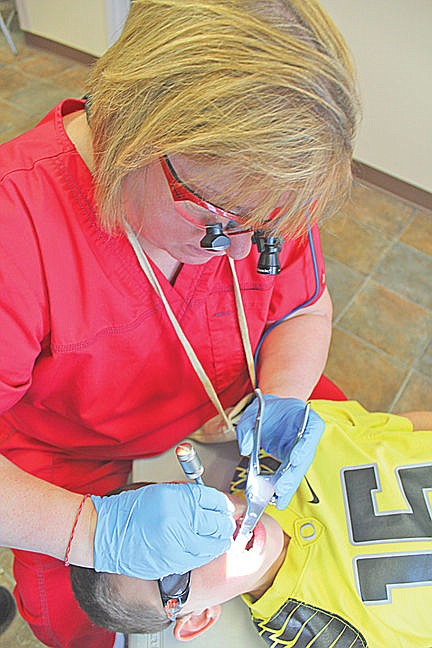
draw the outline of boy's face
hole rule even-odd
[[[239,549],[234,542],[229,551],[205,565],[192,571],[190,593],[187,601],[180,614],[199,611],[203,609],[223,603],[241,594],[255,590],[264,582],[267,572],[279,557],[282,551],[284,543],[284,536],[281,528],[277,522],[265,513],[256,527],[251,548],[247,550]],[[162,606],[156,581],[145,581],[121,575],[115,576],[117,589],[125,601],[132,600],[137,603],[141,600],[147,602],[156,601],[162,613]],[[235,506],[235,516],[237,520],[245,513],[245,500],[229,495]]]

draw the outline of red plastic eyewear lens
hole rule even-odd
[[[211,212],[212,213],[225,219],[238,222],[241,220],[238,215],[223,209],[203,199],[180,180],[175,171],[172,164],[166,155],[160,158],[161,166],[168,183],[174,201],[188,201]]]
[[[210,212],[229,221],[229,223],[222,228],[229,236],[237,234],[252,232],[254,230],[250,227],[242,227],[242,220],[239,215],[225,210],[203,199],[185,184],[180,180],[168,156],[164,155],[160,159],[161,166],[169,186],[173,200],[176,202],[190,202],[205,209]],[[201,229],[205,229],[205,225],[194,220],[191,216],[187,216],[183,212],[182,217]],[[281,208],[277,206],[270,214],[267,220],[271,220],[280,213]]]

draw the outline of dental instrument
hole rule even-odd
[[[291,466],[291,457],[292,451],[304,434],[309,419],[310,403],[306,404],[304,416],[295,440],[288,454],[273,474],[261,474],[260,456],[262,426],[264,417],[265,401],[261,391],[258,387],[255,391],[258,402],[258,408],[253,435],[253,446],[249,462],[245,492],[247,503],[247,509],[235,541],[238,546],[242,548],[246,547],[259,520],[268,504],[275,504],[277,500],[275,491],[278,481]]]

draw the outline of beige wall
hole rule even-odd
[[[27,31],[96,56],[100,56],[107,48],[112,41],[115,26],[112,22],[118,20],[118,14],[130,3],[126,0],[16,0],[21,28]]]
[[[356,149],[356,159],[428,191],[432,191],[432,0],[321,0],[322,5],[340,28],[353,52],[357,67],[363,102],[363,120]]]

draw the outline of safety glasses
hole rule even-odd
[[[190,590],[191,571],[189,571],[184,574],[172,574],[158,580],[158,585],[163,607],[167,617],[172,621],[174,621],[182,608],[185,604],[188,598]]]
[[[252,232],[251,228],[242,226],[238,215],[223,209],[203,199],[185,184],[180,180],[169,158],[166,155],[160,158],[161,166],[169,186],[173,200],[177,203],[184,203],[185,209],[179,209],[180,215],[187,221],[201,229],[205,229],[206,225],[211,223],[215,222],[214,216],[225,219],[229,221],[222,226],[223,231],[230,235],[238,233]],[[213,216],[209,223],[208,216],[209,211]]]

